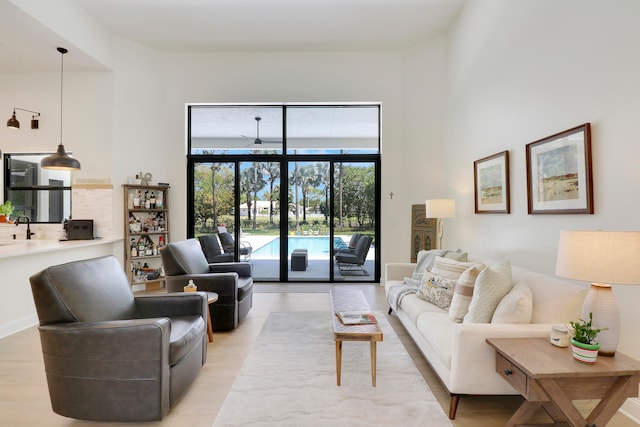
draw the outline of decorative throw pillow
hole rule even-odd
[[[433,265],[436,256],[440,256],[444,251],[440,250],[420,250],[417,255],[417,262],[411,279],[421,281],[423,277],[425,271],[430,271]]]
[[[467,268],[471,267],[475,263],[467,262],[462,262],[443,257],[436,257],[433,267],[431,270],[432,273],[439,275],[452,280],[457,280]]]
[[[476,280],[472,298],[468,313],[464,316],[463,323],[490,323],[494,312],[499,303],[502,299],[512,288],[512,281],[511,266],[509,261],[505,261],[490,266],[481,271]]]
[[[455,286],[455,282],[429,272],[425,272],[423,280],[416,295],[417,297],[429,302],[445,310],[449,308],[453,294],[453,290]]]
[[[449,311],[449,315],[451,319],[458,323],[462,322],[464,317],[468,311],[472,298],[475,283],[478,276],[485,267],[481,262],[466,269],[456,282],[452,299]]]
[[[531,322],[533,307],[533,297],[532,292],[528,285],[524,282],[518,282],[500,302],[494,312],[491,323],[522,324],[528,324]]]

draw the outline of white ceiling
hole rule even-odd
[[[408,48],[440,32],[451,22],[464,0],[72,0],[108,30],[118,36],[161,51],[216,52],[240,51],[249,52],[286,51],[291,52],[348,51],[396,51]],[[54,47],[66,41],[19,9],[8,0],[0,0],[0,72],[49,71],[59,68],[59,56]],[[71,55],[65,55],[65,69],[74,67],[97,68],[89,56],[69,50]],[[47,2],[52,0],[31,0]]]

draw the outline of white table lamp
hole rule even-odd
[[[592,283],[583,305],[581,319],[589,319],[589,312],[593,313],[593,325],[597,328],[608,328],[599,334],[600,354],[606,356],[614,356],[618,345],[620,332],[620,316],[618,306],[610,284],[640,284],[640,231],[561,231],[560,235],[557,258],[556,275],[563,277]]]
[[[425,201],[426,214],[426,218],[436,218],[438,222],[438,227],[437,225],[438,232],[439,248],[442,249],[442,240],[444,232],[444,227],[443,218],[448,218],[455,217],[455,199],[431,199]]]

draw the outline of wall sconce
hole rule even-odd
[[[37,118],[41,113],[21,108],[14,108],[13,113],[11,117],[7,122],[7,127],[16,129],[20,129],[20,123],[16,117],[16,110],[28,112],[33,113],[31,123],[31,129],[39,129],[39,122]]]

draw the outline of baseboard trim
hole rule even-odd
[[[38,324],[38,319],[36,315],[32,315],[24,318],[7,323],[0,326],[0,339],[16,333],[28,328],[29,328]]]
[[[629,398],[625,402],[620,409],[620,412],[631,419],[633,421],[640,424],[640,398]]]

